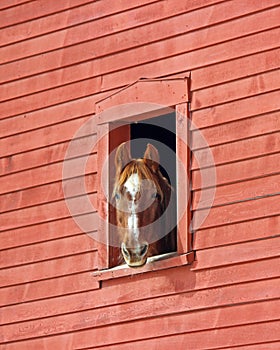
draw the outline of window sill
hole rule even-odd
[[[109,269],[106,269],[93,272],[93,277],[98,281],[103,281],[118,278],[140,274],[147,272],[162,270],[190,264],[194,261],[194,250],[185,254],[179,255],[176,253],[170,253],[157,256],[149,258],[147,264],[142,267],[136,268],[129,268],[126,264]]]

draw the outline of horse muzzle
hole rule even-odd
[[[125,261],[128,266],[133,267],[140,267],[146,264],[147,260],[148,250],[149,246],[146,242],[136,247],[127,247],[125,243],[123,242],[121,246],[121,251]]]

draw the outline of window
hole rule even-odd
[[[169,78],[167,79],[143,79],[100,101],[96,105],[98,142],[98,169],[103,172],[99,175],[100,182],[98,189],[99,213],[105,220],[100,220],[99,229],[99,237],[106,237],[105,244],[99,244],[99,272],[97,276],[102,280],[113,276],[137,273],[138,269],[134,270],[128,267],[121,270],[115,270],[110,268],[118,265],[119,248],[112,244],[112,235],[109,222],[114,220],[108,197],[112,190],[112,183],[114,176],[111,164],[114,157],[113,151],[123,142],[130,140],[132,157],[142,157],[146,139],[151,139],[152,143],[158,148],[163,164],[166,158],[165,149],[160,149],[163,144],[177,156],[168,156],[168,172],[164,174],[169,177],[176,194],[177,206],[177,225],[176,230],[177,250],[172,254],[167,255],[165,260],[153,259],[153,263],[141,268],[141,272],[146,270],[157,269],[191,263],[194,258],[191,246],[191,235],[189,231],[190,213],[188,201],[189,194],[188,181],[190,158],[190,152],[188,146],[188,96],[189,78]],[[106,269],[110,269],[110,274],[106,274]],[[161,172],[165,172],[164,165]],[[145,139],[142,143],[143,135]]]

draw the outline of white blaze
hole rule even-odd
[[[140,183],[138,174],[132,174],[127,180],[124,185],[127,191],[131,196],[132,199],[131,204],[129,208],[131,212],[131,214],[128,219],[128,228],[132,230],[136,238],[139,236],[138,220],[137,211],[137,205],[135,199],[136,199],[136,195],[140,190]]]

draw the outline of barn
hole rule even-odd
[[[72,0],[62,1],[40,0],[0,0],[1,49],[0,76],[1,81],[0,110],[0,348],[4,350],[81,349],[177,349],[208,350],[212,349],[275,350],[280,349],[280,132],[280,59],[279,36],[280,0]],[[108,201],[112,177],[110,156],[120,143],[148,137],[137,125],[156,120],[162,122],[167,119],[174,137],[176,158],[177,251],[153,257],[141,268],[131,268],[118,262],[118,248],[112,242],[110,227],[110,209]],[[177,170],[179,161],[184,171]]]

